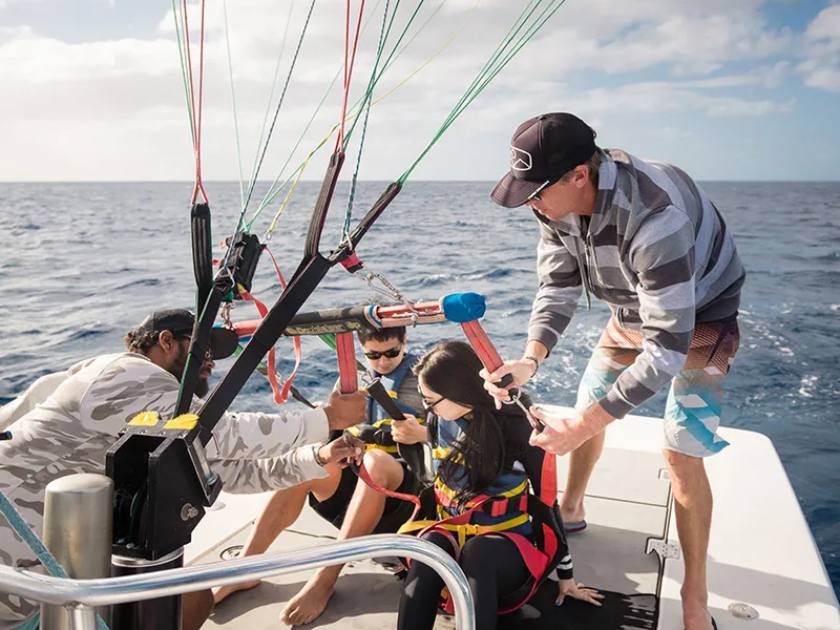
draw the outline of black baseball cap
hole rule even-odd
[[[168,330],[175,335],[187,335],[192,333],[196,317],[188,309],[175,309],[165,309],[156,311],[146,317],[135,331],[139,334]],[[238,344],[238,336],[233,330],[216,326],[211,329],[210,346],[214,359],[223,359],[232,355]]]
[[[548,113],[531,118],[518,126],[512,137],[510,151],[510,170],[497,184],[490,195],[493,201],[502,206],[511,208],[523,205],[534,193],[548,182],[552,184],[573,168],[586,162],[597,150],[595,143],[596,132],[579,118],[569,113]]]

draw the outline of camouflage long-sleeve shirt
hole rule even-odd
[[[0,429],[8,428],[13,434],[12,440],[0,443],[0,487],[37,535],[41,536],[45,486],[54,479],[73,473],[104,473],[106,453],[128,420],[141,411],[157,411],[164,417],[173,411],[180,386],[176,378],[141,355],[125,353],[97,357],[78,363],[67,371],[41,378],[23,395],[0,410]],[[226,491],[238,493],[258,492],[289,487],[308,479],[325,476],[324,470],[315,462],[313,449],[305,445],[326,440],[329,432],[326,413],[321,409],[272,414],[258,413],[227,413],[218,423],[206,451],[210,466],[222,478]],[[14,533],[4,519],[0,518],[0,562],[12,566],[31,566],[35,561],[34,555]],[[0,630],[13,627],[35,610],[31,603],[0,592]]]

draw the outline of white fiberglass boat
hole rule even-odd
[[[706,461],[715,501],[709,556],[710,609],[721,630],[840,630],[838,602],[809,529],[775,449],[767,437],[751,431],[723,428],[720,433],[732,446]],[[630,595],[638,626],[625,620],[614,628],[681,629],[680,590],[683,571],[669,482],[660,450],[662,420],[631,415],[608,428],[606,448],[590,483],[586,509],[589,526],[583,533],[570,535],[577,578],[587,585]],[[308,628],[395,628],[401,582],[375,562],[365,561],[346,567],[326,612]],[[223,495],[196,530],[186,551],[188,564],[215,562],[235,556],[269,495]],[[307,580],[306,572],[266,580],[256,589],[236,593],[221,604],[205,627],[245,628],[252,630],[285,627],[279,618],[283,606]],[[334,538],[337,531],[307,508],[298,521],[278,538],[270,552],[277,552],[309,546]],[[564,487],[566,458],[559,458],[559,488]],[[453,627],[452,620],[440,616],[437,627]]]

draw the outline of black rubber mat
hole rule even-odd
[[[629,595],[608,591],[601,591],[605,596],[600,608],[580,601],[567,598],[561,607],[555,605],[557,587],[555,582],[545,582],[532,599],[520,611],[499,617],[498,630],[655,630],[657,626],[658,604],[656,596],[647,594],[633,594]]]

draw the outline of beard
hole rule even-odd
[[[182,351],[178,355],[173,362],[172,368],[170,371],[179,381],[182,378],[189,356],[188,348],[184,347]],[[195,396],[202,399],[207,395],[209,388],[208,378],[204,377],[199,373],[194,393]]]
[[[195,396],[203,399],[207,394],[209,390],[209,386],[208,379],[201,377],[200,376],[195,389]]]

